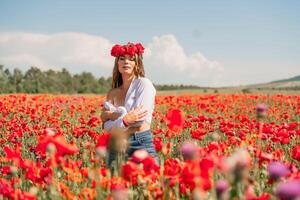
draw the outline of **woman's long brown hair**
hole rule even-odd
[[[120,87],[123,83],[122,76],[118,69],[118,63],[119,57],[116,57],[113,70],[112,83],[112,88],[116,88]],[[142,56],[140,55],[135,54],[135,62],[136,64],[134,68],[134,72],[135,76],[141,77],[145,77],[145,73],[142,58]]]

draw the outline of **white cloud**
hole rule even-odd
[[[107,76],[111,73],[113,64],[113,59],[110,55],[110,49],[113,44],[108,39],[98,36],[94,36],[83,33],[75,33],[71,32],[52,34],[41,34],[31,33],[14,32],[10,33],[0,33],[0,63],[10,68],[17,67],[24,70],[28,69],[31,66],[36,66],[42,69],[60,69],[64,67],[68,69],[70,72],[77,73],[85,70],[93,73],[97,76]]]
[[[201,52],[196,52],[190,55],[186,54],[182,46],[179,44],[174,35],[165,35],[158,37],[154,37],[148,46],[148,48],[145,54],[145,62],[146,74],[149,70],[150,77],[156,82],[161,83],[170,83],[174,82],[176,83],[205,85],[208,86],[218,85],[220,83],[224,70],[223,66],[216,61],[212,61],[207,59]]]
[[[84,70],[91,72],[96,76],[107,76],[111,75],[113,64],[113,59],[110,55],[110,50],[113,44],[112,42],[105,38],[100,36],[95,36],[83,33],[69,32],[53,34],[45,34],[14,32],[0,33],[0,63],[9,68],[17,67],[24,70],[28,69],[31,66],[37,66],[43,69],[59,69],[63,67],[67,68],[71,73],[78,73]],[[147,76],[156,83],[199,84],[212,86],[220,83],[224,69],[222,65],[216,61],[209,60],[200,52],[196,52],[190,55],[186,54],[183,47],[179,44],[174,35],[163,35],[161,36],[155,36],[149,44],[144,45],[146,48],[144,58],[144,63]]]

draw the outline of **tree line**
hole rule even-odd
[[[72,75],[68,70],[64,68],[60,71],[50,69],[45,71],[40,70],[38,67],[31,67],[23,73],[20,69],[16,68],[13,69],[12,72],[7,68],[0,64],[0,93],[34,93],[32,94],[41,93],[64,94],[88,93],[101,94],[107,93],[111,87],[112,77],[105,78],[105,77],[96,78],[92,73],[88,72],[83,72],[79,74]],[[172,85],[155,85],[157,90],[164,90],[187,89],[194,89],[199,88],[198,86]]]

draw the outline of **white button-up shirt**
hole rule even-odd
[[[151,81],[148,79],[144,77],[135,77],[132,81],[129,87],[125,97],[124,106],[128,112],[132,110],[141,105],[143,105],[146,110],[148,111],[144,121],[139,122],[131,125],[129,126],[133,127],[140,126],[142,123],[146,122],[150,124],[151,124],[152,118],[152,114],[154,110],[155,105],[155,100],[156,90]],[[109,120],[104,123],[113,123],[115,127],[124,128],[126,128],[123,123],[123,117],[121,117],[114,121]]]

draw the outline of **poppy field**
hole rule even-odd
[[[105,96],[84,96],[76,95],[70,96],[13,94],[0,96],[0,199],[149,199],[241,199],[250,200],[285,199],[300,199],[300,95],[268,94],[186,94],[174,96],[166,95],[157,95],[151,128],[154,145],[159,157],[160,165],[145,151],[141,150],[136,151],[131,158],[126,159],[126,137],[121,133],[110,134],[103,131],[100,116]],[[116,170],[110,170],[106,165],[108,150],[113,139],[117,140],[118,157],[114,163]]]

